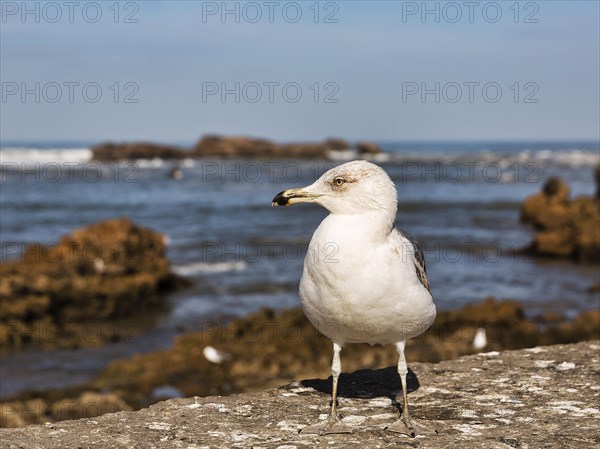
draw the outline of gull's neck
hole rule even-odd
[[[383,241],[387,239],[394,228],[395,214],[392,216],[388,210],[374,210],[359,214],[331,213],[326,219],[329,225],[335,226],[354,233],[356,237],[373,241]]]

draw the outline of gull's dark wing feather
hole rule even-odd
[[[397,228],[395,230],[404,241],[409,243],[412,247],[408,252],[411,257],[412,255],[413,263],[414,263],[417,276],[422,285],[431,293],[431,289],[429,281],[427,276],[426,269],[426,265],[424,255],[420,246],[419,242],[407,233]]]

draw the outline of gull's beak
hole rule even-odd
[[[307,202],[314,202],[314,200],[320,196],[312,193],[306,190],[306,188],[299,188],[297,189],[290,189],[283,191],[279,193],[273,198],[272,203],[272,207],[279,206],[287,206],[298,203]]]

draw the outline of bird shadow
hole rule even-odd
[[[338,397],[369,399],[382,396],[390,398],[393,406],[401,412],[401,405],[397,400],[397,396],[401,394],[401,382],[395,366],[374,370],[366,369],[360,370],[350,373],[341,373],[338,383]],[[332,377],[325,379],[312,379],[300,381],[303,386],[312,388],[322,393],[331,395],[332,391]],[[417,375],[409,368],[407,376],[407,392],[410,393],[417,390],[420,386]]]

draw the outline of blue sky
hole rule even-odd
[[[313,2],[275,2],[272,24],[269,20],[269,6],[264,2],[227,2],[227,8],[240,10],[239,23],[233,13],[221,18],[223,2],[165,1],[121,2],[116,24],[114,1],[98,2],[103,17],[93,24],[96,8],[79,1],[70,24],[68,7],[57,1],[62,17],[54,23],[57,9],[46,2],[30,2],[27,7],[41,12],[22,16],[21,2],[2,2],[0,78],[3,90],[0,131],[3,140],[145,140],[169,142],[190,142],[207,133],[255,135],[280,140],[313,140],[335,135],[351,139],[401,140],[508,140],[599,139],[600,69],[599,1],[549,1],[527,2],[477,2],[471,19],[465,2],[428,2],[427,8],[440,11],[421,17],[422,2],[362,1]],[[22,98],[22,89],[39,90],[39,103],[33,93]],[[239,93],[239,103],[232,92],[221,99],[222,87]],[[263,16],[255,24],[250,21],[259,9]],[[98,86],[103,91],[97,102],[92,102]],[[127,13],[138,23],[123,23]],[[73,83],[73,102],[69,101],[69,83]],[[126,103],[123,98],[128,94],[138,103]],[[328,13],[338,23],[324,23]],[[303,14],[297,22],[291,23],[297,11]],[[422,98],[422,88],[433,91]],[[82,86],[88,84],[87,98]],[[268,100],[271,85],[273,101]],[[315,24],[315,9],[320,13]]]

